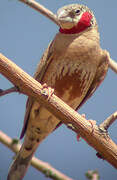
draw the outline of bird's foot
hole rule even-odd
[[[96,125],[96,121],[94,120],[90,120],[92,119],[88,120],[92,127],[92,133],[91,131],[92,135],[94,131],[94,126]]]
[[[42,86],[42,90],[46,89],[48,94],[45,94],[49,97],[47,99],[48,101],[53,94],[54,92],[54,89],[50,87],[48,87],[48,86],[45,82]]]
[[[76,137],[78,142],[81,141],[81,137],[78,133]]]

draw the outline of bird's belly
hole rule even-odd
[[[48,70],[45,75],[44,82],[45,82],[55,90],[55,94],[59,97],[70,106],[75,109],[81,102],[85,96],[94,78],[96,70],[96,67],[89,63],[86,64],[85,62],[79,62],[79,61],[74,63],[73,61],[69,62],[65,61],[59,61],[54,64],[52,64]]]

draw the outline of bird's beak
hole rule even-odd
[[[57,17],[60,22],[72,22],[72,19],[69,15],[67,11],[63,10],[59,10],[57,13]]]
[[[69,29],[73,27],[74,26],[74,22],[72,17],[70,16],[66,10],[59,10],[57,13],[58,22],[59,22],[61,28],[64,29]]]
[[[64,29],[70,29],[77,25],[77,24],[79,21],[82,15],[82,12],[79,16],[75,16],[74,12],[67,12],[66,10],[62,9],[63,10],[59,9],[57,13],[58,22],[59,22],[61,28]]]

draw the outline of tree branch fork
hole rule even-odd
[[[110,116],[107,121],[107,118],[105,123],[104,124],[105,120],[100,126],[95,125],[92,127],[90,123],[88,121],[75,111],[66,104],[63,101],[53,94],[52,96],[48,98],[48,91],[45,87],[45,90],[40,83],[30,76],[20,68],[14,63],[3,55],[1,53],[0,56],[0,73],[7,78],[10,82],[14,84],[14,86],[19,88],[14,88],[15,93],[17,91],[28,96],[35,98],[40,104],[44,106],[65,124],[67,125],[67,127],[71,129],[78,134],[84,139],[85,139],[87,143],[91,146],[107,161],[114,167],[117,168],[117,146],[112,140],[109,136],[106,130],[107,130],[110,125],[114,122],[117,117],[117,112],[115,112],[115,115]]]

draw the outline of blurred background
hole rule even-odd
[[[9,58],[24,70],[32,76],[41,57],[45,49],[58,31],[58,27],[51,21],[34,10],[21,3],[16,0],[5,0],[0,2],[0,52]],[[57,169],[76,180],[86,179],[84,173],[89,170],[93,170],[97,169],[99,172],[102,180],[113,180],[117,179],[117,171],[109,164],[105,161],[101,160],[96,157],[96,151],[83,140],[77,143],[76,134],[63,125],[53,133],[41,144],[36,153],[36,156],[42,160],[48,162]],[[57,9],[64,5],[72,3],[83,3],[93,10],[99,25],[99,29],[101,40],[101,47],[108,50],[112,58],[117,61],[117,12],[117,1],[110,2],[112,1],[103,0],[99,1],[95,0],[91,1],[92,0],[58,0],[40,0],[39,2],[56,14]],[[106,118],[117,109],[117,101],[116,97],[117,89],[117,79],[116,75],[113,71],[109,70],[106,78],[104,82],[96,92],[94,96],[80,109],[79,113],[85,113],[87,119],[93,119],[97,120],[97,124],[101,123]],[[0,129],[11,137],[15,138],[19,137],[23,124],[25,110],[25,106],[27,97],[21,94],[15,93],[0,97]],[[0,180],[5,180],[7,176],[9,166],[11,164],[14,153],[4,146],[5,145],[0,144]],[[46,180],[45,176],[30,166],[24,180],[30,180],[35,179]],[[109,133],[112,139],[117,143],[117,124],[115,123],[109,128]],[[7,89],[13,85],[9,82],[0,74],[0,89]]]

